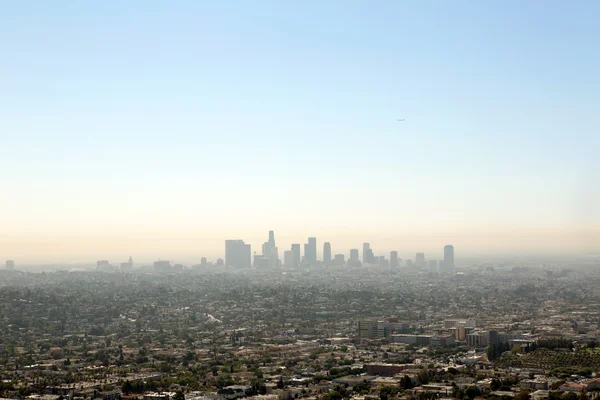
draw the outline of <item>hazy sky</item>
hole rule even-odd
[[[222,256],[225,238],[245,238],[257,249],[269,229],[276,229],[281,248],[312,235],[332,241],[334,253],[372,241],[375,250],[432,251],[451,241],[463,252],[597,252],[600,241],[600,122],[599,1],[172,1],[95,1],[2,2],[0,15],[0,258],[34,261],[83,260],[101,257],[190,258]]]

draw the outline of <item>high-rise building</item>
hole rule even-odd
[[[444,248],[444,257],[443,266],[445,270],[452,270],[455,268],[454,259],[454,249],[453,245],[446,245]]]
[[[269,233],[269,240],[262,245],[262,254],[268,261],[269,267],[274,268],[279,266],[278,250],[275,244],[274,231],[270,230]]]
[[[345,263],[345,256],[342,254],[336,254],[332,262],[334,265],[339,266],[343,266]]]
[[[359,250],[357,249],[351,249],[350,252],[349,261],[350,261],[354,262],[359,261]]]
[[[398,252],[396,251],[391,251],[390,254],[390,267],[395,268],[399,266],[398,259]]]
[[[331,263],[332,259],[331,248],[330,242],[325,242],[323,246],[323,261],[326,265],[327,264]]]
[[[363,243],[363,264],[367,264],[371,262],[371,260],[369,257],[370,252],[371,254],[370,243]]]
[[[243,240],[225,240],[225,264],[230,267],[238,269],[247,268],[251,267],[251,244],[245,244]]]
[[[284,251],[284,263],[285,267],[295,267],[296,265],[295,260],[295,256],[293,251],[291,250],[287,250],[289,251]]]
[[[12,260],[6,260],[5,265],[7,270],[14,270],[15,268],[15,262]]]
[[[389,266],[389,262],[390,261],[386,260],[385,256],[382,255],[378,257],[377,256],[376,260],[378,264],[379,265],[384,267],[388,267]]]
[[[313,265],[316,264],[317,260],[317,248],[316,237],[309,237],[308,242],[305,246],[305,253],[304,257],[305,263],[309,265]]]
[[[425,257],[424,253],[416,253],[416,256],[415,263],[418,268],[424,268],[426,265]]]
[[[293,252],[294,258],[294,267],[296,267],[300,265],[301,261],[301,251],[300,244],[292,244],[291,247],[291,251]]]

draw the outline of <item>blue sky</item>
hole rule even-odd
[[[162,243],[176,232],[211,254],[220,252],[223,238],[237,236],[258,242],[269,228],[289,234],[292,242],[310,234],[347,238],[339,241],[344,250],[364,240],[365,231],[392,246],[396,237],[460,232],[477,236],[483,232],[526,232],[543,229],[556,235],[581,229],[596,232],[600,221],[598,183],[600,63],[598,19],[600,4],[593,1],[434,1],[310,1],[164,2],[154,1],[56,2],[8,2],[0,6],[0,145],[4,167],[0,171],[0,255],[58,237],[66,248],[73,237],[107,238],[118,233],[132,241],[131,248],[143,254],[144,246],[133,242],[143,231],[147,243]],[[574,249],[594,250],[589,242],[574,238]],[[444,239],[413,244],[437,249]],[[549,245],[541,239],[532,243],[532,250],[542,251]],[[186,247],[165,247],[164,252],[194,252]],[[485,250],[485,244],[466,241],[462,245]]]

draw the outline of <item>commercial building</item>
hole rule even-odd
[[[278,249],[275,244],[274,231],[270,230],[269,233],[269,238],[267,242],[263,243],[262,248],[262,254],[268,261],[270,268],[275,268],[279,266]]]
[[[333,264],[337,266],[341,266],[345,264],[345,258],[344,254],[338,254],[334,256]]]
[[[429,344],[433,347],[447,347],[451,346],[455,344],[455,339],[454,335],[439,335],[437,336],[433,336],[431,339],[431,343]]]
[[[308,244],[307,242],[304,246],[304,263],[308,265],[315,265],[317,262],[317,250],[316,237],[309,237],[308,240]]]
[[[289,251],[284,251],[284,265],[287,267],[294,267],[296,266],[294,254],[292,250],[287,250]]]
[[[251,248],[250,244],[245,244],[243,240],[225,240],[225,265],[236,269],[249,268],[251,267]]]
[[[469,346],[476,348],[484,348],[489,346],[489,332],[485,331],[476,331],[466,335],[466,341]]]
[[[171,272],[171,266],[170,261],[165,260],[161,260],[159,261],[155,261],[153,265],[154,266],[154,270],[159,273],[166,273]]]
[[[331,246],[330,242],[325,242],[323,246],[323,262],[324,264],[328,264],[331,263],[332,259]]]
[[[410,325],[403,322],[397,322],[397,320],[373,321],[366,320],[368,321],[359,321],[358,324],[359,337],[362,338],[374,339],[379,338],[387,338],[395,334],[410,332]]]
[[[291,246],[291,250],[293,254],[294,258],[294,262],[293,266],[296,267],[300,265],[301,261],[301,249],[300,244],[292,244]]]
[[[390,267],[395,268],[396,268],[399,266],[398,257],[398,252],[396,251],[391,251],[390,254]]]
[[[349,258],[348,263],[351,266],[358,266],[360,265],[359,254],[359,250],[357,249],[351,249]]]
[[[444,248],[444,257],[443,266],[445,270],[450,271],[454,269],[455,268],[454,253],[454,249],[453,245],[446,245]]]
[[[6,260],[5,265],[6,269],[9,270],[14,270],[15,268],[15,262],[12,260]]]
[[[425,257],[424,253],[416,253],[415,263],[416,267],[421,268],[425,268],[426,264]]]

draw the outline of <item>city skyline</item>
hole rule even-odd
[[[599,4],[549,1],[542,6],[510,0],[500,3],[453,2],[436,4],[384,1],[377,7],[361,2],[245,3],[232,7],[216,2],[149,3],[136,0],[131,2],[73,3],[60,7],[13,2],[4,6],[0,26],[1,65],[0,124],[3,166],[0,170],[0,258],[32,262],[78,261],[112,256],[137,258],[216,256],[226,238],[242,237],[255,248],[264,242],[259,233],[271,228],[290,236],[279,241],[279,248],[311,235],[330,239],[335,247],[350,249],[369,239],[381,255],[396,247],[408,253],[429,252],[450,241],[467,254],[597,253],[600,236],[600,174],[596,161],[600,140],[597,114],[600,54],[595,52]]]

